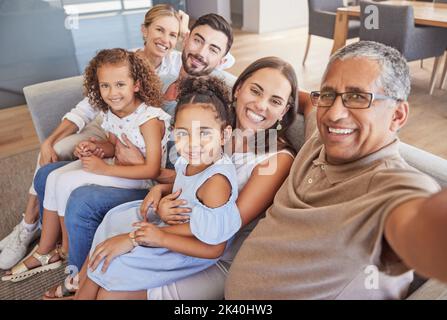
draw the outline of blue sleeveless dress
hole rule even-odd
[[[236,203],[238,192],[237,177],[235,168],[228,155],[224,155],[219,160],[203,171],[195,175],[187,176],[185,174],[188,163],[184,158],[180,157],[175,164],[176,176],[173,192],[181,188],[182,192],[179,198],[189,202],[186,206],[192,209],[189,222],[192,233],[200,240],[209,244],[216,244],[227,241],[227,248],[235,233],[240,229],[241,219]],[[201,271],[215,264],[218,259],[206,259],[188,256],[162,248],[137,246],[130,252],[115,258],[105,273],[101,273],[102,261],[94,272],[88,270],[88,277],[103,288],[109,291],[139,291],[162,286],[192,275]],[[142,201],[138,200],[120,205],[109,211],[96,231],[91,250],[91,255],[96,246],[110,237],[133,231],[132,223],[141,221],[139,210]],[[217,173],[226,177],[231,184],[232,191],[229,200],[223,206],[216,208],[210,208],[203,205],[196,197],[197,190],[208,179]],[[159,226],[166,225],[149,209],[148,221]]]

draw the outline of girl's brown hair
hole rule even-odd
[[[99,51],[95,57],[91,60],[85,70],[84,77],[84,94],[88,99],[91,105],[103,111],[110,109],[101,96],[97,74],[99,68],[107,64],[115,65],[126,64],[129,66],[129,74],[135,83],[139,82],[139,91],[134,94],[148,106],[161,107],[163,102],[162,83],[158,76],[150,65],[146,62],[138,57],[135,53],[119,48],[113,49],[106,49]]]
[[[233,108],[230,107],[230,89],[223,80],[213,76],[208,76],[206,77],[188,77],[181,82],[179,86],[180,90],[177,102],[174,119],[176,118],[179,111],[183,109],[185,105],[197,103],[205,104],[213,108],[216,114],[216,118],[221,124],[221,128],[223,129],[228,126],[233,126],[235,116]]]
[[[171,5],[167,4],[158,4],[154,6],[145,14],[143,25],[146,28],[150,26],[156,19],[167,16],[176,18],[179,23],[179,30],[178,34],[179,36],[180,30],[180,26],[181,22],[180,20],[180,16],[178,13]],[[146,41],[143,36],[144,45],[146,45]]]
[[[232,99],[234,103],[236,101],[235,96],[237,89],[241,87],[244,82],[259,70],[266,68],[271,68],[280,71],[285,78],[289,81],[291,88],[291,94],[287,102],[288,109],[281,122],[282,128],[277,131],[278,137],[278,149],[290,149],[290,151],[294,151],[292,145],[285,135],[287,130],[296,118],[298,103],[298,83],[295,71],[289,63],[277,57],[265,57],[255,61],[244,70],[237,79],[233,87],[232,94]],[[268,129],[276,129],[276,124]],[[265,133],[269,133],[267,129]],[[266,141],[268,141],[268,137],[266,137]],[[268,144],[267,147],[267,151],[268,151]]]

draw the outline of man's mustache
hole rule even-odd
[[[188,57],[191,57],[197,60],[201,63],[207,65],[206,61],[205,60],[202,56],[195,54],[189,54]]]

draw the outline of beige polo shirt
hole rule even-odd
[[[242,246],[231,266],[225,289],[225,299],[398,299],[404,297],[413,278],[413,274],[392,251],[384,238],[384,222],[388,214],[397,206],[413,198],[426,197],[440,190],[439,185],[431,178],[409,166],[399,154],[399,140],[368,156],[351,163],[340,165],[327,164],[324,147],[316,131],[302,148],[293,163],[290,174],[276,195],[273,204]]]

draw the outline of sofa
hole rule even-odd
[[[51,133],[61,120],[62,116],[72,108],[83,98],[82,91],[82,76],[76,76],[59,80],[51,81],[28,86],[23,89],[36,131],[41,142]],[[401,150],[401,154],[410,165],[431,176],[439,182],[443,187],[447,187],[447,160],[441,158],[410,145],[402,143]],[[447,285],[439,282],[433,279],[426,280],[416,275],[415,279],[410,289],[408,299],[447,299]],[[304,142],[304,123],[302,115],[299,115],[287,133],[295,148],[298,150]]]

